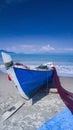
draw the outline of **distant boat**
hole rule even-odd
[[[43,88],[42,87],[53,79],[54,72],[52,68],[53,67],[47,67],[46,65],[42,65],[38,67],[32,69],[19,63],[15,64],[14,64],[10,55],[6,53],[2,52],[2,57],[7,71],[9,79],[13,81],[15,84],[15,85],[17,88],[21,96],[25,98],[25,99],[29,99],[30,98],[36,93],[39,88]]]
[[[61,85],[60,81],[59,80],[59,76],[58,78],[57,72],[55,68],[56,67],[53,67],[54,71],[54,78],[55,84],[58,90],[58,92],[60,95],[60,96],[64,102],[65,104],[71,111],[73,114],[73,93],[70,92],[64,89]]]

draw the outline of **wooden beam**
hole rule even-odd
[[[20,101],[14,105],[9,109],[2,115],[2,121],[6,120],[13,115],[16,111],[22,107],[25,103],[24,101]]]

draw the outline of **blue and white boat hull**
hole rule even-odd
[[[2,53],[3,60],[6,68],[7,70],[7,72],[11,79],[14,83],[18,90],[21,96],[25,98],[26,99],[28,99],[32,97],[38,89],[42,87],[53,79],[53,73],[54,73],[52,68],[43,70],[41,69],[29,69],[19,66],[18,67],[14,65],[12,59],[10,55],[5,53]]]

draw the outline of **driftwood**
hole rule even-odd
[[[20,101],[14,105],[9,109],[2,115],[2,121],[4,121],[8,119],[10,117],[18,110],[26,103],[24,101]]]

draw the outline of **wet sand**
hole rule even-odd
[[[39,91],[33,98],[28,101],[15,113],[8,119],[3,122],[2,121],[2,115],[11,107],[19,101],[25,101],[19,94],[17,90],[12,82],[13,81],[8,81],[7,76],[7,75],[1,72],[0,73],[0,130],[32,130],[36,130],[38,128],[45,122],[57,114],[66,107],[60,97],[58,93],[48,93],[48,90]],[[64,88],[72,92],[73,92],[73,78],[71,77],[60,77],[61,84],[62,84]]]

